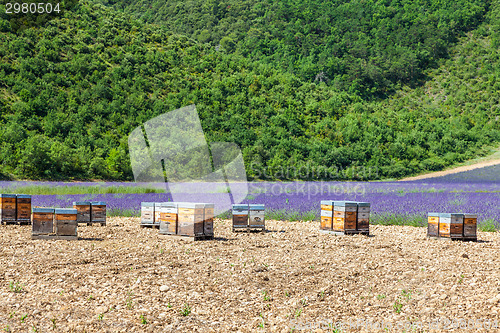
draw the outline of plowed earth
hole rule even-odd
[[[320,234],[318,222],[297,222],[265,221],[268,231],[264,233],[232,233],[230,221],[215,221],[216,240],[191,242],[160,237],[157,230],[140,228],[138,218],[109,218],[107,227],[79,226],[79,241],[30,240],[31,226],[0,226],[0,330],[12,332],[305,332],[333,332],[327,327],[337,322],[338,332],[382,332],[383,325],[393,332],[402,332],[411,320],[415,325],[413,331],[422,332],[439,326],[439,331],[468,323],[470,329],[490,327],[490,331],[498,331],[500,304],[500,233],[479,233],[480,242],[439,241],[426,239],[426,228],[391,226],[371,226],[371,236],[337,236]],[[457,328],[454,332],[471,331]]]

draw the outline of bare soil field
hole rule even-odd
[[[231,233],[230,221],[220,220],[215,223],[216,240],[192,242],[162,238],[156,230],[139,228],[139,218],[110,218],[106,227],[80,226],[78,241],[47,241],[30,239],[31,226],[0,226],[0,330],[11,332],[334,332],[327,327],[328,323],[342,323],[345,328],[336,332],[403,332],[402,323],[409,321],[423,325],[407,331],[426,332],[441,318],[437,332],[467,322],[471,328],[491,327],[489,331],[500,331],[494,327],[500,316],[500,233],[479,233],[480,242],[443,241],[426,239],[426,228],[390,226],[371,226],[371,236],[337,236],[320,234],[318,222],[296,222],[266,221],[268,231],[264,233]],[[391,329],[382,331],[380,324]],[[471,329],[453,329],[458,332]]]

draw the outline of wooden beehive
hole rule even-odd
[[[141,205],[141,225],[153,225],[154,221],[154,207],[155,207],[153,202],[142,202]]]
[[[177,230],[179,235],[190,236],[194,236],[203,235],[204,204],[196,203],[178,203],[178,223]]]
[[[214,204],[212,203],[205,203],[204,206],[204,218],[203,223],[204,235],[207,236],[213,236],[214,234],[214,230],[213,226],[214,222]]]
[[[332,227],[333,231],[342,231],[340,232],[349,231],[356,231],[357,217],[357,202],[339,201],[334,201],[333,216]]]
[[[232,205],[232,213],[233,231],[236,229],[246,229],[248,226],[248,222],[249,208],[247,204],[234,204],[236,205]]]
[[[249,204],[249,218],[248,227],[251,228],[258,228],[265,229],[265,205],[263,204]]]
[[[80,223],[90,223],[91,221],[91,202],[85,201],[82,201],[78,202],[73,202],[73,208],[77,210],[77,222]]]
[[[19,194],[16,197],[16,216],[17,222],[22,223],[28,223],[28,225],[31,221],[31,195]]]
[[[10,223],[15,222],[17,217],[16,214],[16,195],[14,194],[0,194],[0,222],[3,223]]]
[[[91,223],[99,223],[104,224],[106,221],[106,203],[104,202],[91,202]]]
[[[61,236],[77,236],[77,210],[70,208],[55,208],[55,216],[54,220],[55,230],[56,235]]]
[[[370,203],[366,202],[358,202],[357,205],[357,212],[356,216],[357,220],[357,224],[356,229],[359,231],[365,232],[369,232],[370,210]]]
[[[430,237],[439,237],[439,221],[440,213],[435,213],[431,212],[429,213],[428,214],[428,221],[427,236]]]
[[[329,200],[325,200],[321,201],[321,213],[320,230],[332,230],[333,214],[333,201]]]
[[[32,208],[32,235],[50,234],[54,233],[54,214],[55,212],[54,208]]]
[[[465,239],[477,239],[477,215],[475,214],[470,214],[466,213],[465,215],[464,213],[464,218],[463,222],[464,222],[463,230],[463,235]]]
[[[160,222],[160,234],[169,234],[173,235],[177,234],[178,215],[178,211],[177,204],[172,202],[166,202],[159,207],[160,211],[160,218],[159,216]]]
[[[449,238],[463,238],[464,222],[464,214],[448,213],[440,213],[439,218],[439,236]]]
[[[154,214],[153,225],[160,225],[161,217],[161,208],[163,204],[163,202],[155,202],[154,205]]]

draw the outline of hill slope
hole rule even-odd
[[[361,97],[325,84],[305,82],[293,74],[277,69],[273,65],[247,59],[239,55],[216,51],[211,45],[172,33],[165,28],[140,23],[100,5],[82,2],[72,10],[40,27],[0,33],[0,173],[7,177],[38,179],[132,179],[128,155],[127,136],[137,126],[155,116],[192,103],[197,105],[207,140],[234,142],[242,146],[249,178],[354,179],[373,179],[404,176],[427,170],[436,170],[482,153],[483,146],[500,141],[498,114],[500,71],[498,55],[498,16],[493,15],[470,36],[479,43],[468,43],[466,38],[453,52],[454,56],[428,75],[433,79],[421,88],[400,90],[393,98],[379,101],[365,101]],[[293,169],[309,170],[308,174],[294,174]],[[469,48],[465,57],[457,54],[461,48]],[[444,103],[439,97],[442,90],[447,97]],[[452,74],[446,72],[451,65],[456,68]],[[484,62],[484,70],[476,66]]]
[[[159,0],[95,0],[130,14],[147,22],[159,24],[174,32],[187,35],[201,42],[220,47],[227,53],[240,54],[253,60],[263,61],[295,74],[305,81],[311,82],[321,80],[335,87],[364,96],[384,96],[401,84],[416,84],[422,79],[423,71],[442,57],[447,55],[448,48],[463,31],[468,31],[481,22],[489,4],[487,0],[447,0],[443,1],[427,0],[381,1],[351,0],[211,0],[207,1]]]

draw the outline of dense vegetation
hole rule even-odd
[[[288,177],[350,179],[372,179],[403,176],[426,170],[436,170],[481,154],[483,147],[500,141],[499,131],[500,103],[500,61],[497,49],[500,44],[499,3],[493,2],[487,20],[474,32],[461,37],[457,46],[447,49],[449,38],[442,48],[452,57],[440,61],[437,54],[425,61],[439,61],[436,69],[422,71],[426,64],[418,64],[418,71],[429,76],[426,84],[412,88],[407,86],[384,100],[367,99],[350,84],[346,86],[311,80],[280,68],[269,59],[251,60],[244,53],[218,51],[210,44],[174,33],[168,28],[141,23],[98,4],[80,3],[74,9],[37,27],[28,27],[14,31],[6,29],[0,34],[0,173],[5,177],[40,179],[132,179],[126,138],[133,129],[154,116],[193,103],[197,106],[208,141],[232,141],[241,146],[250,178],[263,178],[264,174],[283,179],[287,178],[286,168],[315,170],[313,174],[299,176],[291,172]],[[461,14],[463,19],[453,32],[475,26],[485,8],[479,2]],[[382,85],[363,81],[365,86],[379,90]],[[7,27],[5,15],[1,15],[0,26]],[[372,172],[365,173],[361,167],[373,167]],[[448,8],[452,2],[444,1],[443,8]],[[424,50],[413,44],[413,50]],[[387,6],[398,8],[403,4]]]
[[[148,22],[161,24],[174,32],[184,34],[201,42],[220,47],[224,52],[243,55],[249,59],[263,61],[293,73],[307,82],[320,81],[355,94],[366,96],[376,95],[383,96],[401,84],[415,84],[422,78],[423,70],[447,54],[448,46],[455,41],[460,32],[469,30],[480,22],[489,5],[487,0],[458,0],[454,1],[418,0],[328,0],[220,0],[198,1],[170,0],[98,0],[103,3],[125,11]]]

